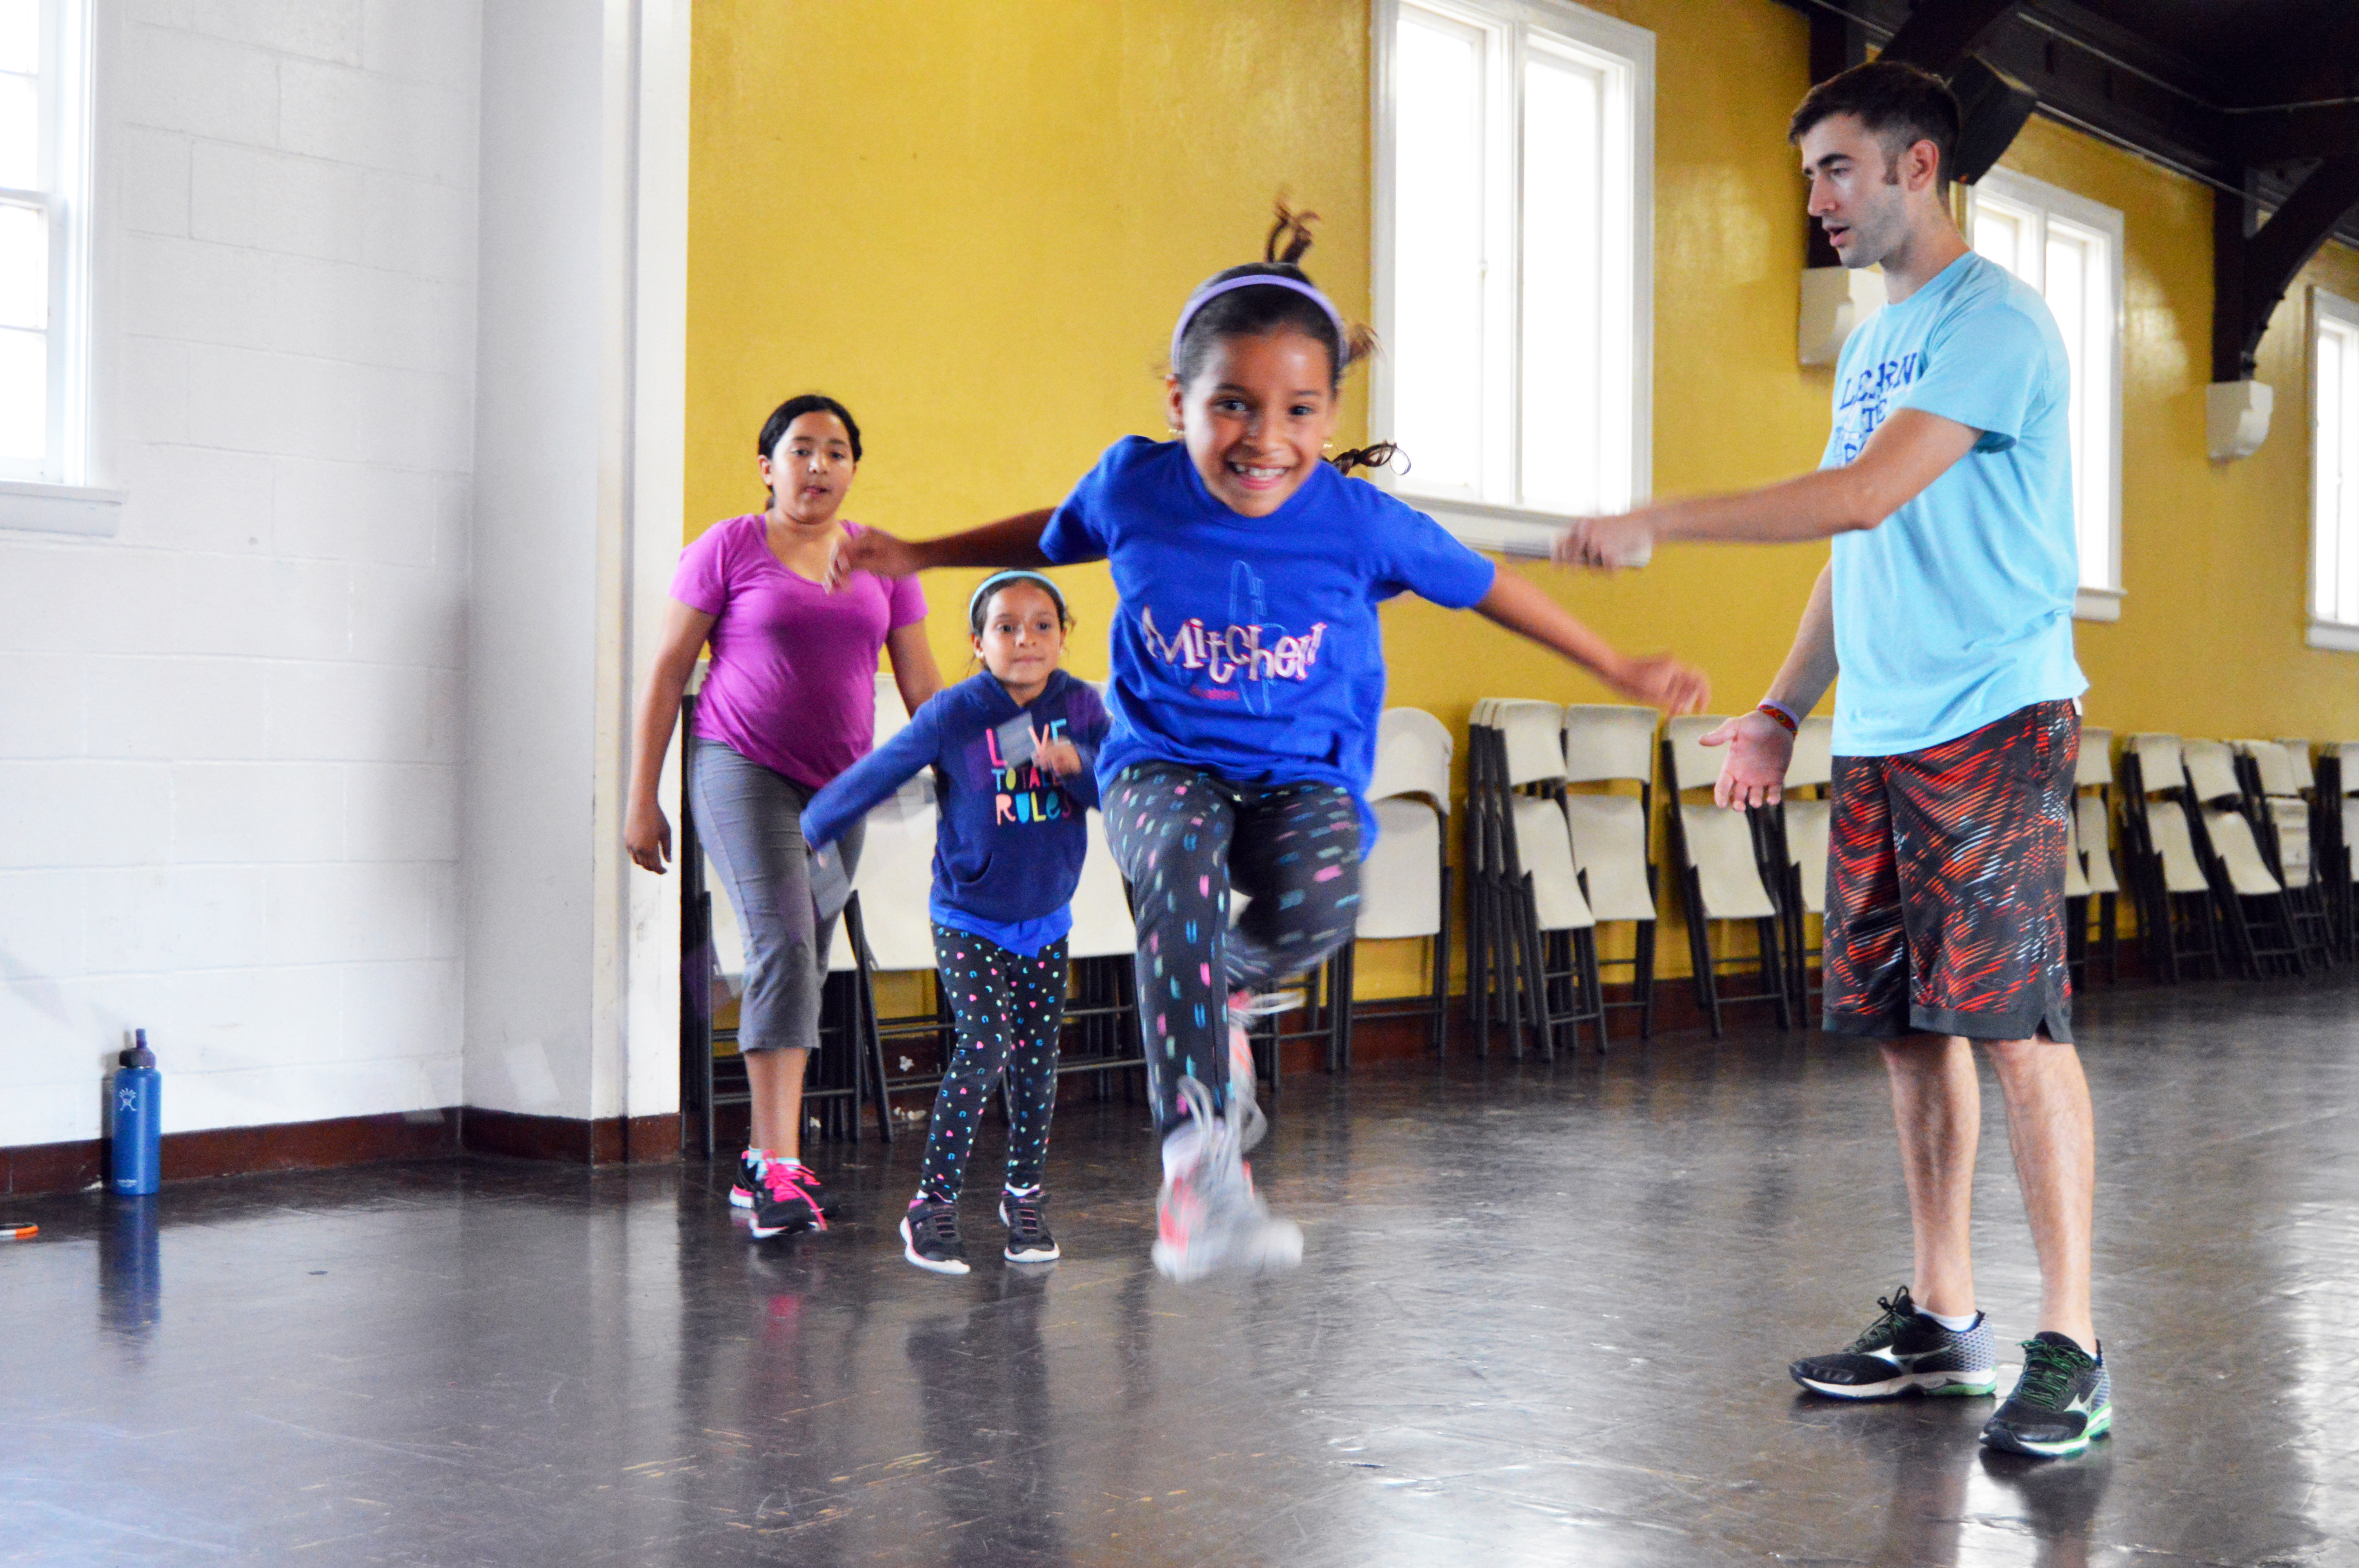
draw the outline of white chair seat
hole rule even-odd
[[[1650,781],[1653,773],[1653,749],[1658,719],[1654,708],[1623,705],[1569,705],[1563,711],[1562,741],[1566,777],[1570,782]]]
[[[1527,699],[1501,699],[1493,701],[1488,719],[1502,739],[1509,786],[1562,778],[1564,773],[1562,731],[1563,709],[1559,704]]]
[[[1137,947],[1135,927],[1120,873],[1110,850],[1101,812],[1093,807],[1086,815],[1087,852],[1071,906],[1073,924],[1068,945],[1069,959],[1132,956]]]
[[[932,858],[936,840],[937,810],[903,794],[874,807],[866,818],[865,838],[853,885],[860,897],[863,925],[875,967],[879,971],[932,970],[935,965],[929,911]]]
[[[1636,795],[1573,795],[1566,796],[1565,806],[1577,867],[1586,875],[1589,904],[1595,919],[1602,921],[1653,921],[1658,914],[1647,880],[1646,825],[1642,803]]]
[[[2076,788],[2110,785],[2113,782],[2112,730],[2083,727],[2081,730],[2074,783]]]
[[[1825,914],[1832,803],[1817,799],[1788,800],[1783,805],[1788,851],[1799,869],[1803,905],[1808,914]]]
[[[2215,851],[2225,867],[2231,885],[2240,896],[2274,896],[2284,890],[2267,864],[2248,821],[2240,812],[2214,808],[2204,811],[2205,827]]]
[[[1440,858],[1441,823],[1434,809],[1419,799],[1391,798],[1372,803],[1381,834],[1361,870],[1361,900],[1355,931],[1362,939],[1403,939],[1430,936],[1440,932],[1441,913]]]
[[[1830,784],[1832,781],[1832,718],[1807,715],[1799,721],[1785,781],[1788,791]]]
[[[2068,898],[2087,897],[2093,892],[2080,848],[2077,820],[2068,825],[2068,851],[2064,871],[2064,895]]]
[[[1547,931],[1590,928],[1596,920],[1580,889],[1566,816],[1552,799],[1516,796],[1511,821],[1519,866],[1532,880],[1538,930]]]
[[[2148,828],[2155,850],[2161,860],[2166,892],[2176,894],[2208,892],[2209,885],[2193,848],[2190,831],[2181,806],[2173,802],[2155,802],[2149,806]]]
[[[2096,795],[2082,795],[2076,800],[2076,841],[2084,863],[2085,876],[2090,892],[2094,894],[2118,894],[2121,890],[2110,847],[2109,827],[2105,803]]]
[[[1413,708],[1388,708],[1380,715],[1374,768],[1365,797],[1372,802],[1404,795],[1424,795],[1440,810],[1447,811],[1451,795],[1451,767],[1455,744],[1447,728],[1430,713]]]
[[[1702,901],[1709,918],[1718,920],[1770,918],[1777,913],[1755,861],[1751,834],[1745,814],[1711,806],[1682,804],[1679,807],[1689,853],[1697,873]]]
[[[2271,795],[2267,803],[2278,843],[2279,859],[2288,884],[2296,887],[2307,887],[2314,879],[2310,843],[2310,806],[2306,801],[2297,797]]]

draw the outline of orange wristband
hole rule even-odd
[[[1765,699],[1757,707],[1756,710],[1770,717],[1789,733],[1799,733],[1799,724],[1798,718],[1781,706]]]

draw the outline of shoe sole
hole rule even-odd
[[[800,1235],[820,1233],[825,1227],[808,1224],[796,1224],[765,1227],[756,1221],[748,1226],[748,1238],[753,1240],[764,1240],[781,1235]]]
[[[1854,1401],[1866,1401],[1898,1398],[1913,1392],[1930,1397],[1988,1397],[1995,1391],[1996,1371],[1979,1381],[1950,1371],[1904,1374],[1874,1385],[1843,1385],[1821,1382],[1792,1370],[1794,1380],[1805,1390],[1827,1398]]]
[[[2079,1438],[2060,1444],[2045,1444],[1984,1429],[1982,1437],[1983,1444],[1994,1449],[2036,1458],[2059,1458],[2072,1457],[2086,1452],[2093,1441],[2110,1434],[2113,1413],[2109,1407],[2099,1414]]]
[[[915,1250],[911,1228],[906,1217],[900,1222],[899,1231],[904,1243],[904,1254],[907,1260],[919,1269],[943,1275],[962,1276],[972,1271],[968,1263],[955,1260],[929,1260]]]
[[[1275,1220],[1251,1250],[1231,1252],[1221,1256],[1194,1259],[1159,1238],[1151,1248],[1151,1259],[1159,1271],[1176,1282],[1186,1283],[1221,1272],[1264,1273],[1283,1271],[1299,1266],[1302,1254],[1302,1238],[1299,1227],[1289,1221]]]
[[[733,1208],[751,1210],[755,1206],[755,1200],[751,1192],[744,1188],[733,1186],[728,1195],[728,1203]]]

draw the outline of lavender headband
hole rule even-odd
[[[1222,295],[1250,287],[1276,287],[1297,292],[1317,304],[1333,324],[1339,343],[1349,344],[1351,335],[1338,309],[1321,291],[1307,282],[1277,274],[1251,274],[1204,286],[1192,295],[1181,311],[1172,335],[1169,362],[1177,372],[1184,334],[1190,322],[1205,305]]]

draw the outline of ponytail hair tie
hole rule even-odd
[[[1071,615],[1057,584],[1042,573],[1027,569],[1009,569],[996,572],[986,578],[975,589],[970,600],[969,619],[973,634],[979,637],[983,630],[983,619],[992,596],[1005,587],[1018,581],[1031,582],[1045,589],[1056,606],[1060,624],[1071,625]]]

